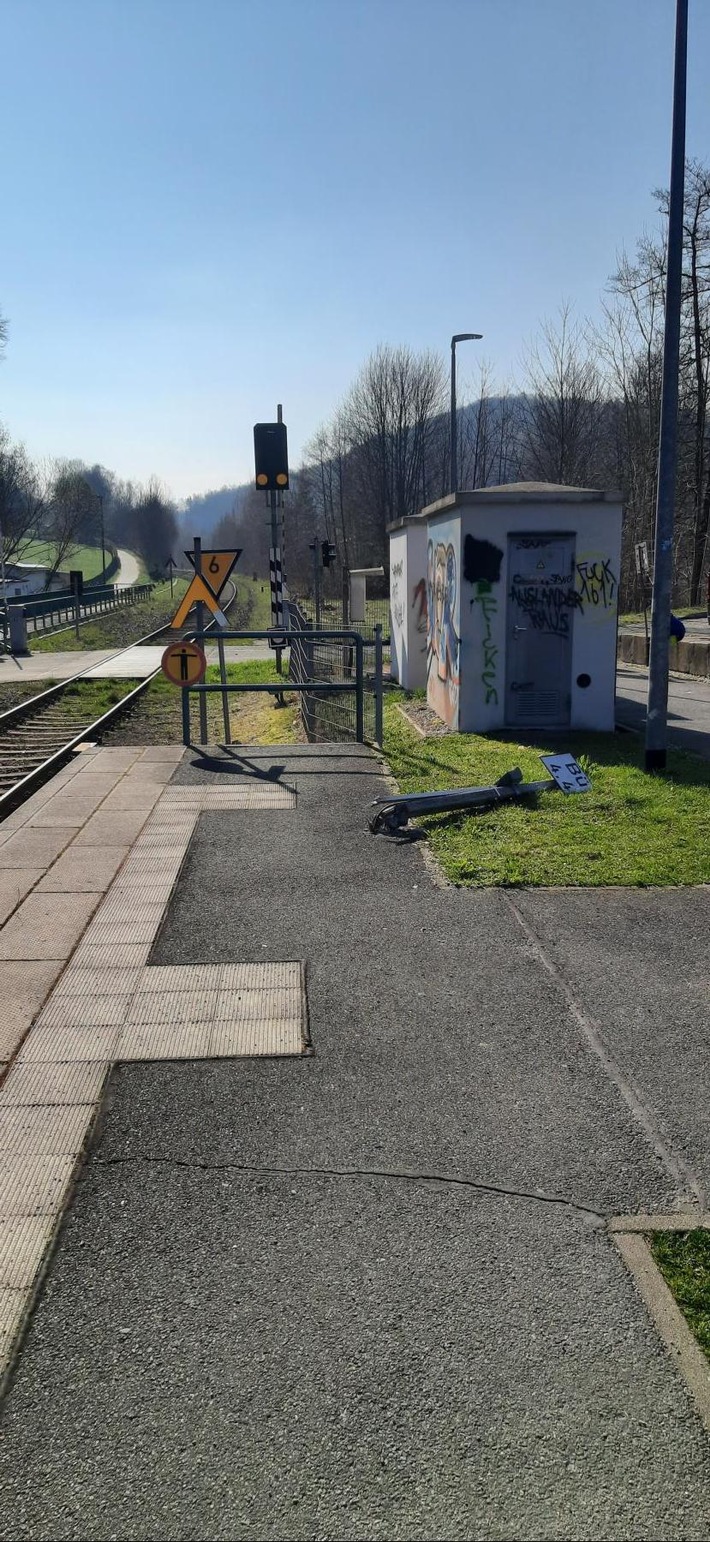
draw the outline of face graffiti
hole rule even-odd
[[[458,710],[459,688],[459,652],[460,642],[455,623],[457,592],[456,556],[453,545],[429,541],[427,557],[427,662],[428,696],[431,705],[451,727],[455,724]]]

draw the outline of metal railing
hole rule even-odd
[[[19,610],[24,613],[29,635],[40,635],[73,625],[76,620],[76,600],[73,594],[59,593],[54,595],[47,595],[35,600],[8,597],[7,610],[2,606],[1,624],[4,632],[8,611]],[[150,596],[154,586],[149,583],[122,588],[111,585],[99,590],[85,590],[79,602],[79,621],[84,620],[125,607],[129,607]]]
[[[191,700],[205,701],[208,694],[221,693],[223,699],[225,742],[230,743],[228,700],[229,694],[262,692],[279,698],[286,692],[300,694],[302,716],[307,736],[311,742],[351,739],[361,743],[370,739],[381,744],[382,726],[382,650],[379,642],[379,676],[376,669],[374,679],[365,676],[363,637],[356,631],[345,629],[319,631],[292,627],[291,631],[230,631],[191,633],[192,640],[201,645],[217,641],[219,648],[220,680],[181,687],[183,743],[192,745]],[[277,637],[282,647],[290,649],[289,674],[277,682],[241,682],[228,679],[223,644],[267,640],[273,646]],[[207,744],[206,714],[200,711],[199,744]]]

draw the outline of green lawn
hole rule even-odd
[[[692,618],[701,618],[706,616],[707,612],[706,607],[673,607],[673,612],[677,617],[685,619]],[[626,623],[642,623],[644,619],[643,611],[627,613],[619,616],[619,625],[623,626]],[[650,623],[650,601],[647,616]]]
[[[100,546],[79,546],[62,561],[61,572],[73,569],[81,569],[85,579],[95,578],[102,573],[102,555]],[[50,543],[32,540],[24,550],[18,561],[50,565],[54,560],[56,548]],[[107,566],[111,559],[111,553],[107,548],[106,553]]]
[[[239,626],[246,630],[265,630],[271,626],[271,605],[269,581],[245,577],[236,567],[232,575],[232,580],[236,583],[237,593],[237,610],[240,617]]]
[[[575,754],[593,781],[590,794],[544,793],[536,800],[476,813],[460,811],[422,818],[431,846],[448,877],[457,884],[473,886],[585,886],[698,884],[710,882],[710,764],[675,750],[669,754],[668,773],[650,778],[641,769],[643,749],[634,735],[570,733],[565,741],[534,747],[519,743],[517,738],[453,735],[424,739],[405,721],[391,696],[385,703],[385,756],[403,792],[490,784],[517,765],[529,781],[546,776],[538,754],[567,748]]]
[[[654,1257],[679,1306],[706,1355],[710,1358],[710,1231],[695,1229],[684,1233],[655,1233],[649,1239]]]

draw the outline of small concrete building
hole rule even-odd
[[[426,684],[428,705],[452,728],[464,732],[490,732],[504,728],[612,730],[614,724],[617,612],[621,546],[622,503],[619,493],[538,483],[518,483],[449,495],[391,532],[390,568],[401,565],[409,600],[420,582],[423,526],[425,526]],[[410,635],[395,643],[395,603],[393,599],[393,647],[410,657]],[[412,674],[400,668],[400,683],[411,685]]]

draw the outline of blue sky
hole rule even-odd
[[[272,417],[282,400],[293,459],[346,390],[362,361],[380,341],[447,350],[452,330],[484,332],[482,351],[500,381],[515,375],[525,340],[567,298],[581,317],[595,315],[617,251],[657,222],[651,189],[668,181],[674,21],[674,0],[41,0],[4,0],[0,135],[4,147],[0,309],[10,320],[10,344],[0,370],[0,417],[34,454],[77,456],[141,479],[155,472],[178,497],[252,476],[252,423]],[[690,0],[688,153],[710,162],[710,4]]]

